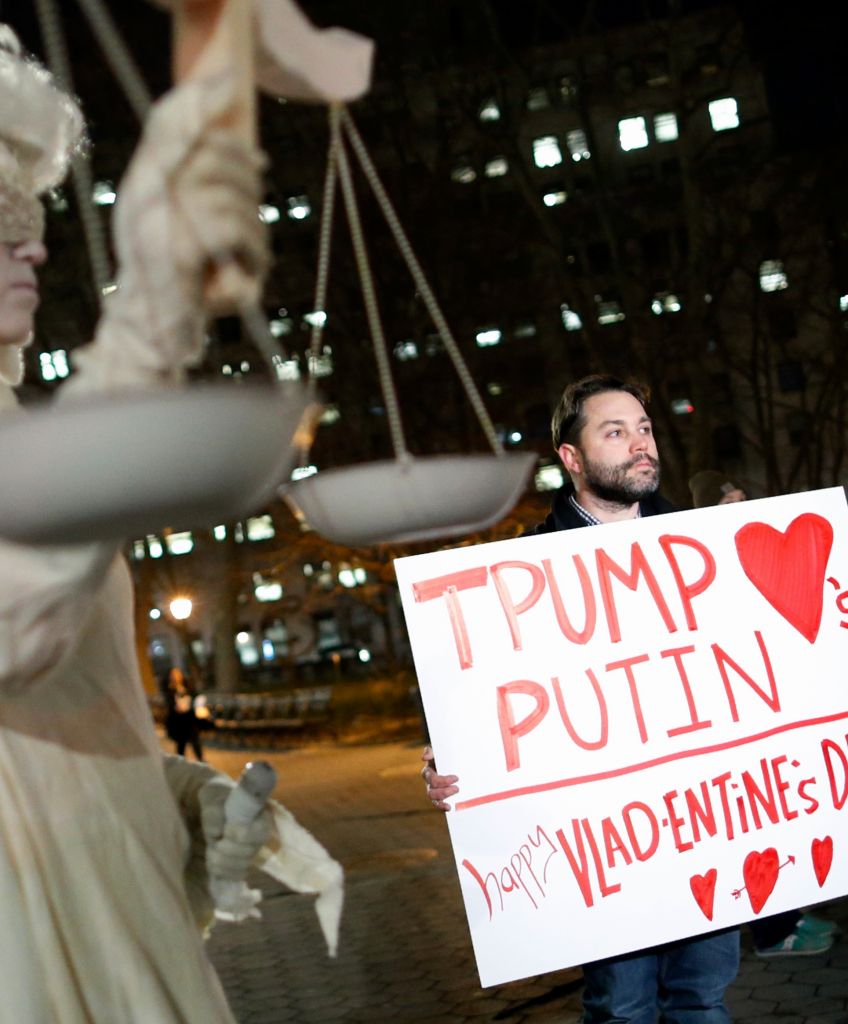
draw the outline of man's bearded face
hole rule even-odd
[[[656,492],[660,484],[660,471],[659,460],[651,454],[641,453],[622,463],[613,464],[591,460],[584,450],[583,454],[583,473],[586,486],[596,497],[613,504],[630,505]]]

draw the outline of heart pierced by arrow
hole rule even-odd
[[[702,912],[708,920],[712,921],[717,872],[716,868],[711,868],[703,875],[693,875],[690,879],[690,887],[695,900]]]
[[[748,523],[735,534],[735,543],[740,563],[747,577],[770,604],[811,643],[815,642],[821,622],[825,571],[833,540],[833,531],[829,522],[821,516],[809,513],[798,516],[783,533],[764,523]]]
[[[828,836],[821,840],[814,838],[811,845],[811,853],[815,876],[820,887],[822,887],[829,873],[832,864],[833,854],[833,842],[832,837]]]
[[[779,871],[784,867],[795,862],[795,856],[789,855],[784,863],[780,865],[777,850],[772,847],[762,851],[753,851],[747,855],[743,864],[743,876],[745,883],[744,887],[732,891],[732,895],[738,899],[743,891],[747,891],[754,913],[759,914],[774,889]]]

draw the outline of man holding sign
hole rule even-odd
[[[661,468],[643,388],[613,377],[596,375],[567,386],[552,419],[553,443],[572,484],[557,491],[550,516],[530,533],[539,534],[648,517],[675,510],[658,492]],[[667,1024],[725,1024],[731,1019],[723,1003],[725,990],[736,977],[739,961],[739,934],[734,928],[584,965],[584,1024],[653,1024],[659,1016]],[[431,749],[425,750],[423,774],[433,806],[450,811],[449,799],[458,793],[457,776],[437,774]]]

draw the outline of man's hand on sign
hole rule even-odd
[[[421,774],[427,786],[427,794],[435,808],[445,812],[450,811],[450,805],[446,802],[448,798],[453,796],[459,792],[457,784],[459,778],[455,775],[439,775],[436,770],[435,760],[432,748],[427,746],[422,753],[422,759],[425,763],[422,769]]]

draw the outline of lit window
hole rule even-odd
[[[535,475],[534,482],[537,491],[546,491],[555,490],[562,486],[564,482],[564,476],[561,466],[552,463],[551,465],[543,466],[538,469]]]
[[[672,412],[676,415],[688,415],[694,413],[694,407],[688,398],[677,399],[671,401],[671,406]]]
[[[418,348],[416,342],[410,338],[406,340],[396,343],[393,350],[395,357],[400,361],[409,361],[418,357]]]
[[[428,334],[425,339],[425,352],[427,356],[436,356],[444,351],[444,346],[440,334]]]
[[[546,109],[550,106],[550,97],[546,87],[542,86],[530,89],[527,95],[526,104],[526,108],[530,111],[536,111]]]
[[[566,304],[562,304],[560,308],[563,325],[567,331],[575,331],[582,329],[582,321],[579,315]]]
[[[261,204],[259,207],[259,218],[264,224],[269,225],[276,223],[280,220],[281,214],[280,210],[277,206],[270,204]]]
[[[672,293],[663,292],[656,295],[651,304],[652,312],[656,315],[661,315],[664,313],[675,313],[681,311],[682,305],[678,296]]]
[[[246,522],[248,540],[253,541],[257,541],[269,539],[275,537],[275,531],[272,518],[269,514],[264,514],[259,516],[248,518]]]
[[[339,568],[338,576],[338,580],[341,585],[347,588],[352,588],[364,584],[367,580],[367,574],[365,569],[361,567],[352,567],[346,563],[342,563]]]
[[[480,120],[486,122],[492,122],[500,119],[501,113],[498,105],[494,98],[489,98],[481,104],[478,115]]]
[[[708,106],[711,123],[715,132],[737,128],[740,122],[738,111],[738,104],[735,98],[723,98],[709,102]]]
[[[291,333],[293,329],[293,320],[289,317],[278,317],[269,320],[269,331],[273,337],[280,337],[285,336]]]
[[[240,371],[243,373],[248,373],[250,370],[250,363],[245,360],[240,363]]]
[[[293,381],[299,380],[301,376],[299,361],[297,356],[287,359],[275,354],[272,360],[277,379]]]
[[[54,188],[47,193],[47,198],[51,211],[58,213],[64,213],[68,211],[69,205],[67,198],[64,192],[61,188]]]
[[[160,609],[156,608],[151,608],[149,612],[149,618],[155,621],[161,618],[161,613]]]
[[[487,393],[491,396],[495,397],[500,396],[503,392],[503,385],[497,382],[491,382],[487,384]]]
[[[657,142],[668,142],[677,140],[679,136],[678,124],[676,115],[671,112],[655,114],[653,121],[654,129],[654,135]]]
[[[326,324],[327,320],[327,313],[323,310],[316,310],[304,314],[303,320],[312,327],[319,327],[323,328]]]
[[[233,529],[233,534],[235,542],[240,544],[244,542],[245,537],[243,524],[240,522],[235,522]]]
[[[523,436],[520,431],[514,430],[508,433],[506,437],[507,442],[511,444],[516,444],[520,443],[523,438]]]
[[[601,325],[607,325],[619,322],[625,319],[625,315],[618,300],[608,300],[596,299],[598,307],[598,323]]]
[[[240,661],[243,666],[249,666],[256,665],[259,661],[259,652],[252,634],[246,631],[240,631],[236,636],[236,647],[238,656]]]
[[[784,270],[782,261],[778,260],[766,260],[761,263],[759,269],[759,277],[760,287],[763,292],[773,292],[786,289],[788,286],[788,281]]]
[[[544,204],[548,207],[564,204],[568,198],[568,194],[565,189],[557,188],[545,192],[542,197]]]
[[[297,481],[306,478],[317,473],[318,471],[316,465],[308,465],[294,468],[291,473],[291,481]]]
[[[306,577],[311,577],[314,573],[314,567],[308,563],[303,564],[303,575]]]
[[[360,662],[365,663],[370,662],[371,658],[371,654],[369,650],[363,648],[358,650],[358,658]]]
[[[517,339],[523,339],[537,336],[537,325],[531,321],[527,321],[516,325],[514,332],[514,337]]]
[[[839,305],[840,311],[844,312],[848,311],[848,293],[839,297]]]
[[[191,532],[179,532],[166,535],[165,540],[168,552],[173,555],[181,555],[186,554],[192,551],[194,547],[194,542]]]
[[[641,116],[621,119],[618,123],[619,141],[621,149],[626,152],[647,147],[649,143],[645,118]]]
[[[339,421],[341,417],[340,408],[335,404],[331,404],[326,406],[320,417],[320,423],[326,425],[331,425]]]
[[[502,338],[502,332],[496,328],[487,328],[477,332],[476,336],[476,340],[478,347],[489,347],[499,344]]]
[[[485,177],[492,178],[506,175],[508,171],[508,162],[506,158],[502,156],[498,156],[487,162],[484,168]]]
[[[265,637],[262,641],[262,652],[263,658],[267,661],[273,660],[275,656],[275,649],[273,641]]]
[[[226,525],[218,525],[213,528],[213,536],[216,541],[222,541],[226,539],[227,534],[227,530]]]
[[[111,181],[105,180],[94,182],[92,190],[92,200],[96,206],[106,206],[113,205],[116,201],[117,196],[114,185]]]
[[[458,183],[465,184],[471,183],[476,180],[477,174],[473,167],[466,164],[455,167],[451,174],[451,180]]]
[[[118,288],[118,284],[115,282],[108,282],[102,286],[100,290],[103,297],[107,296],[115,292]]]
[[[559,81],[559,92],[562,99],[569,100],[577,94],[577,88],[576,79],[571,76],[562,76]]]
[[[287,209],[287,215],[290,219],[297,220],[304,220],[311,214],[312,210],[308,197],[305,195],[299,195],[288,197],[286,201]]]
[[[283,587],[279,582],[269,581],[260,579],[254,586],[254,593],[257,600],[261,602],[273,602],[281,599],[283,595]]]
[[[69,368],[66,350],[61,349],[50,352],[41,352],[39,355],[39,362],[41,375],[43,380],[48,382],[67,377],[69,373]]]
[[[543,136],[533,140],[533,156],[536,166],[540,168],[551,167],[559,165],[562,161],[562,153],[558,142],[555,136]]]
[[[332,348],[326,345],[320,354],[315,356],[310,352],[308,356],[309,371],[312,376],[318,378],[330,376],[333,372],[333,367]]]
[[[148,551],[151,558],[159,558],[163,556],[164,550],[162,544],[156,535],[148,535],[146,538]]]
[[[134,560],[143,560],[146,556],[146,548],[143,540],[134,540],[132,547],[132,556]]]
[[[231,376],[233,372],[232,366],[226,363],[222,365],[222,374],[227,376]]]
[[[589,150],[585,132],[581,129],[576,129],[567,133],[566,140],[567,147],[573,161],[577,162],[590,159],[591,155]]]

